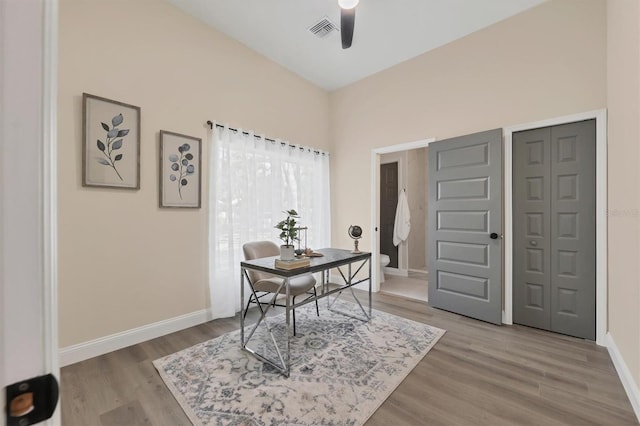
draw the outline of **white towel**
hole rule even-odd
[[[394,246],[398,246],[403,241],[407,240],[410,230],[410,212],[406,196],[406,192],[403,188],[399,195],[395,218],[393,238],[393,242]]]

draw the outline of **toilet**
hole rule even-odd
[[[379,257],[379,262],[380,266],[379,271],[379,275],[380,279],[379,280],[381,283],[385,281],[384,270],[385,267],[390,263],[390,259],[388,255],[384,254],[380,254]]]

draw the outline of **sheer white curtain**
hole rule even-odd
[[[270,240],[279,244],[278,232],[273,226],[285,217],[283,210],[295,209],[300,215],[300,226],[308,226],[308,248],[330,247],[330,205],[329,154],[312,148],[295,146],[279,141],[271,142],[262,137],[256,137],[250,132],[246,136],[240,128],[236,131],[215,126],[211,132],[209,200],[210,204],[209,267],[209,293],[213,318],[231,317],[240,310],[240,262],[243,258],[242,244],[249,241]]]

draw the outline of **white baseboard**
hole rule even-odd
[[[605,340],[607,348],[615,368],[617,372],[632,406],[637,418],[640,420],[640,391],[637,384],[634,379],[615,343],[611,334],[607,332]]]
[[[60,366],[63,367],[72,364],[129,346],[149,340],[207,322],[209,319],[209,309],[202,310],[146,325],[86,342],[66,347],[60,349]]]

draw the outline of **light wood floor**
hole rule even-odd
[[[386,294],[427,302],[428,300],[428,275],[425,273],[418,273],[410,271],[407,277],[397,275],[385,274],[385,281],[381,283],[380,292]]]
[[[431,308],[424,303],[377,293],[374,297],[374,308],[448,330],[444,336],[367,422],[367,426],[394,425],[629,425],[638,423],[606,350],[591,342],[520,326],[495,326]],[[62,424],[66,426],[151,425],[189,425],[189,421],[152,366],[150,361],[239,328],[238,318],[214,321],[63,368],[61,374]]]

